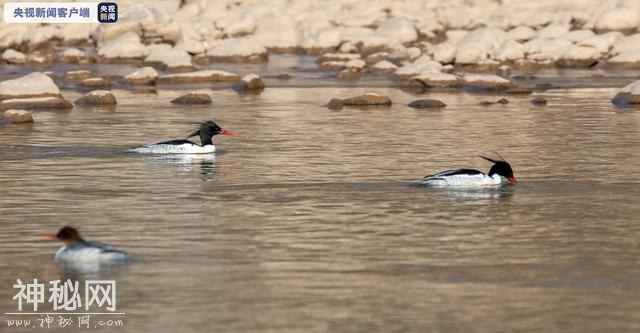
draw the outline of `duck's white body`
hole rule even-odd
[[[449,170],[433,175],[427,176],[422,180],[421,184],[431,186],[471,187],[495,186],[502,184],[502,179],[500,175],[496,174],[490,176],[480,171],[468,169],[457,169],[455,170]]]
[[[99,263],[103,264],[108,263],[115,263],[128,260],[130,257],[127,253],[116,249],[108,245],[96,242],[87,242],[84,241],[62,246],[55,254],[55,260],[64,263]]]
[[[210,154],[216,152],[216,147],[212,144],[201,146],[190,141],[186,140],[175,140],[154,144],[150,144],[129,149],[129,152],[158,154]]]

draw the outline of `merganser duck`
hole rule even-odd
[[[200,136],[201,145],[185,139],[173,140],[131,148],[127,151],[141,153],[168,154],[203,154],[214,153],[216,149],[212,141],[212,137],[216,135],[235,136],[233,132],[226,130],[222,128],[212,121],[207,121],[200,124],[199,128],[189,135],[186,139],[196,136]]]
[[[509,180],[512,185],[516,184],[517,182],[510,164],[503,159],[500,155],[496,153],[501,160],[496,160],[482,156],[479,157],[494,163],[487,174],[477,170],[471,169],[459,169],[449,170],[432,175],[427,176],[421,181],[421,185],[436,186],[446,186],[467,187],[482,186],[501,185],[503,176]]]
[[[73,265],[78,263],[101,264],[117,263],[127,261],[132,258],[126,252],[115,249],[109,245],[92,241],[86,241],[81,237],[76,229],[69,226],[65,226],[59,230],[57,234],[44,235],[43,240],[60,240],[65,244],[55,253],[55,260],[59,262]]]

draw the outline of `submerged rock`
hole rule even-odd
[[[241,78],[241,80],[234,84],[233,89],[237,91],[253,91],[262,90],[266,87],[261,77],[256,74],[248,74]]]
[[[191,105],[204,104],[212,104],[212,100],[209,94],[203,93],[192,92],[181,96],[171,101],[171,103],[176,104],[187,104]]]
[[[203,70],[201,71],[163,75],[158,77],[157,82],[162,83],[200,83],[223,82],[237,82],[240,78],[239,76],[233,73],[228,72],[219,70]]]
[[[495,102],[491,101],[483,101],[479,103],[480,105],[484,106],[488,106],[492,105],[497,104],[505,105],[509,103],[509,102],[506,98],[502,98]]]
[[[158,72],[152,67],[148,66],[139,69],[125,76],[124,78],[126,82],[132,84],[149,85],[154,84],[158,76]]]
[[[366,93],[366,94],[359,96],[348,98],[343,100],[344,105],[351,106],[377,105],[391,106],[392,102],[389,97],[377,94],[371,93]]]
[[[285,73],[277,75],[277,79],[282,80],[288,80],[292,77],[289,74]]]
[[[463,81],[464,85],[468,88],[480,90],[506,90],[513,87],[514,85],[511,81],[496,75],[490,75],[470,74],[463,77]]]
[[[326,54],[322,54],[317,60],[317,63],[321,63],[331,61],[340,61],[345,62],[351,60],[357,59],[361,59],[361,55],[357,53],[324,53]]]
[[[616,105],[623,106],[633,104],[640,104],[640,80],[634,82],[629,84],[620,90],[614,97],[611,102]]]
[[[82,97],[73,102],[78,105],[116,105],[116,99],[112,92],[105,90],[95,90],[86,94]]]
[[[461,78],[453,74],[443,73],[424,73],[426,74],[421,74],[410,79],[406,84],[407,86],[414,87],[423,87],[427,88],[444,87],[455,87],[460,86],[462,82]]]
[[[545,98],[538,96],[536,96],[530,100],[530,103],[536,106],[543,106],[547,104],[547,100]]]
[[[408,104],[408,106],[417,109],[427,109],[438,108],[442,108],[447,107],[445,103],[441,101],[433,99],[420,99],[418,100],[412,101],[412,102]]]
[[[87,87],[106,87],[110,85],[110,80],[100,77],[95,77],[93,78],[89,78],[82,80],[81,85]]]
[[[341,99],[335,98],[334,98],[330,100],[327,106],[329,109],[334,110],[339,110],[343,109],[344,105],[344,103]]]
[[[4,120],[11,123],[30,123],[34,122],[31,112],[23,110],[16,110],[12,109],[4,112],[3,115]]]
[[[323,70],[330,70],[343,69],[346,65],[346,61],[345,61],[331,60],[333,61],[328,61],[322,62],[319,67]]]
[[[515,86],[510,88],[509,88],[506,90],[505,91],[506,94],[516,94],[527,95],[532,93],[533,91],[531,88],[522,86]]]
[[[87,70],[80,70],[76,71],[69,71],[65,73],[65,79],[68,80],[82,80],[90,78],[93,76],[91,72]]]
[[[12,98],[31,97],[56,96],[61,96],[59,89],[51,78],[45,74],[40,72],[34,72],[27,75],[14,79],[0,82],[0,99]]]
[[[26,109],[30,110],[37,109],[70,109],[74,106],[70,102],[61,97],[52,97],[51,96],[47,97],[16,98],[14,98],[0,101],[0,110],[17,109]]]

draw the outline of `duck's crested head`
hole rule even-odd
[[[85,241],[81,237],[76,229],[70,226],[65,226],[59,230],[57,234],[47,235],[43,236],[45,240],[59,240],[67,244]]]
[[[201,140],[203,145],[211,144],[211,138],[216,135],[235,136],[235,133],[224,129],[214,122],[209,120],[200,124],[198,128],[191,133],[187,138],[193,137],[195,136],[199,136]]]
[[[498,154],[496,153],[501,160],[492,159],[487,157],[481,156],[480,157],[495,164],[489,169],[489,175],[490,177],[494,174],[507,178],[512,184],[516,184],[518,182],[514,176],[513,170],[510,164],[505,160]]]

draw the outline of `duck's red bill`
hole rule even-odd
[[[221,135],[228,136],[235,136],[235,133],[234,132],[223,129],[222,129],[219,134]]]
[[[55,234],[47,234],[42,237],[42,240],[57,240],[57,238]]]
[[[508,178],[511,183],[512,185],[513,183],[513,185],[517,183],[517,181],[515,177],[510,177]]]

